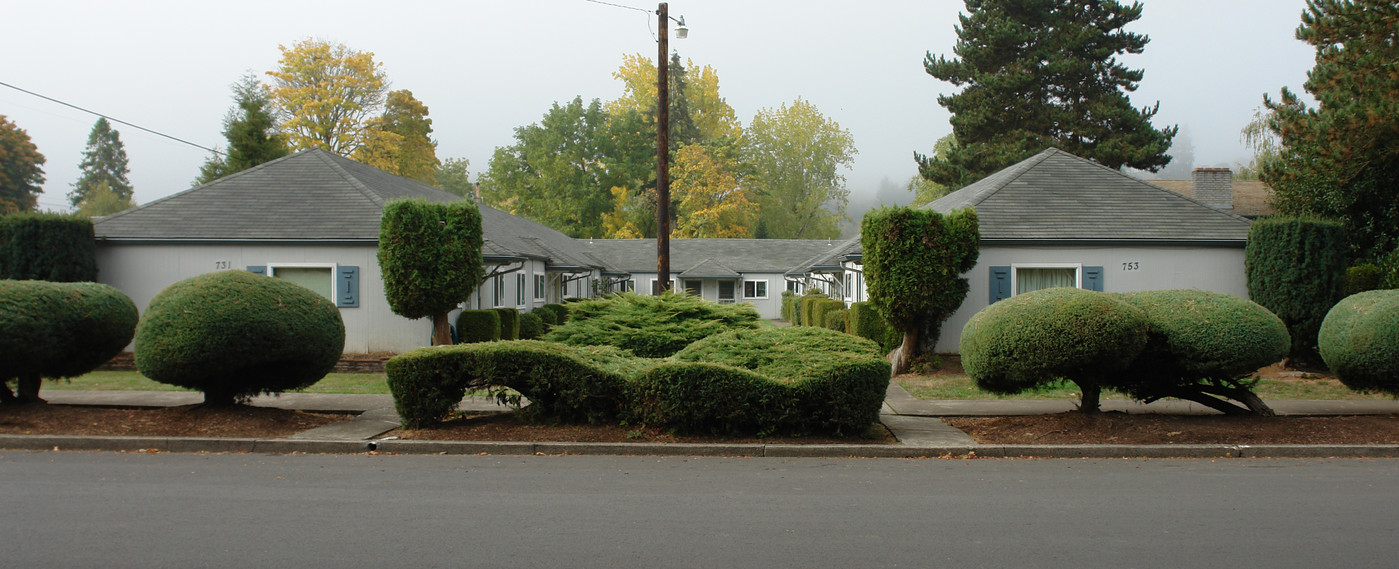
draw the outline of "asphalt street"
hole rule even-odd
[[[0,564],[9,567],[415,567],[1115,567],[1392,567],[1398,562],[1399,459],[1033,460],[774,459],[593,456],[416,456],[2,452],[1,457]]]

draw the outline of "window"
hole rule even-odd
[[[1079,270],[1077,265],[1069,266],[1014,266],[1014,289],[1016,295],[1049,288],[1062,287],[1079,288],[1078,282]]]
[[[516,297],[516,306],[524,306],[525,304],[526,276],[522,273],[518,273],[516,281],[517,286]]]
[[[636,279],[630,279],[625,282],[625,292],[635,292],[636,288]]]
[[[502,305],[502,301],[505,297],[505,285],[503,275],[498,275],[494,277],[494,292],[492,306],[497,307]]]
[[[852,275],[849,271],[842,274],[842,296],[848,299],[854,297],[852,286]]]
[[[658,279],[651,279],[651,294],[654,296],[659,296],[661,293]],[[675,290],[675,281],[672,279],[670,282],[670,290]]]
[[[768,281],[764,280],[746,280],[743,282],[744,290],[744,299],[764,299],[768,298],[768,290],[767,292]]]
[[[730,304],[734,302],[735,286],[734,281],[723,280],[718,283],[719,294],[718,292],[718,299],[720,304]]]
[[[786,282],[786,286],[787,290],[795,295],[801,295],[803,290],[802,282],[798,281],[792,281],[790,280]]]
[[[702,285],[702,281],[697,279],[685,279],[684,283],[686,294],[697,297],[702,297],[703,286]]]
[[[334,303],[336,299],[336,294],[334,274],[335,266],[331,264],[317,265],[288,264],[284,265],[268,265],[268,276],[289,281],[321,294]]]
[[[537,300],[541,300],[545,299],[546,285],[546,276],[541,274],[539,275],[534,275],[534,290],[533,297]]]

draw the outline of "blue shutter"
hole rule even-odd
[[[248,266],[246,271],[256,274],[266,276],[267,272],[267,266]]]
[[[1088,290],[1096,291],[1100,292],[1104,291],[1103,284],[1103,278],[1104,272],[1102,266],[1084,266],[1082,269],[1084,282],[1082,288]]]
[[[358,307],[359,285],[358,266],[339,266],[336,277],[336,306],[341,307]]]
[[[990,290],[989,303],[993,303],[1012,296],[1011,281],[1011,267],[1007,266],[992,266],[990,269]]]

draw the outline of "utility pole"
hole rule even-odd
[[[657,61],[658,77],[657,172],[656,190],[657,194],[657,237],[658,273],[657,280],[660,292],[671,290],[669,244],[670,223],[669,218],[669,157],[668,153],[669,123],[668,38],[669,19],[667,2],[660,2],[658,8],[658,57]]]

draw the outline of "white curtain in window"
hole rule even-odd
[[[1058,287],[1076,287],[1076,268],[1016,268],[1016,295],[1042,289]]]

